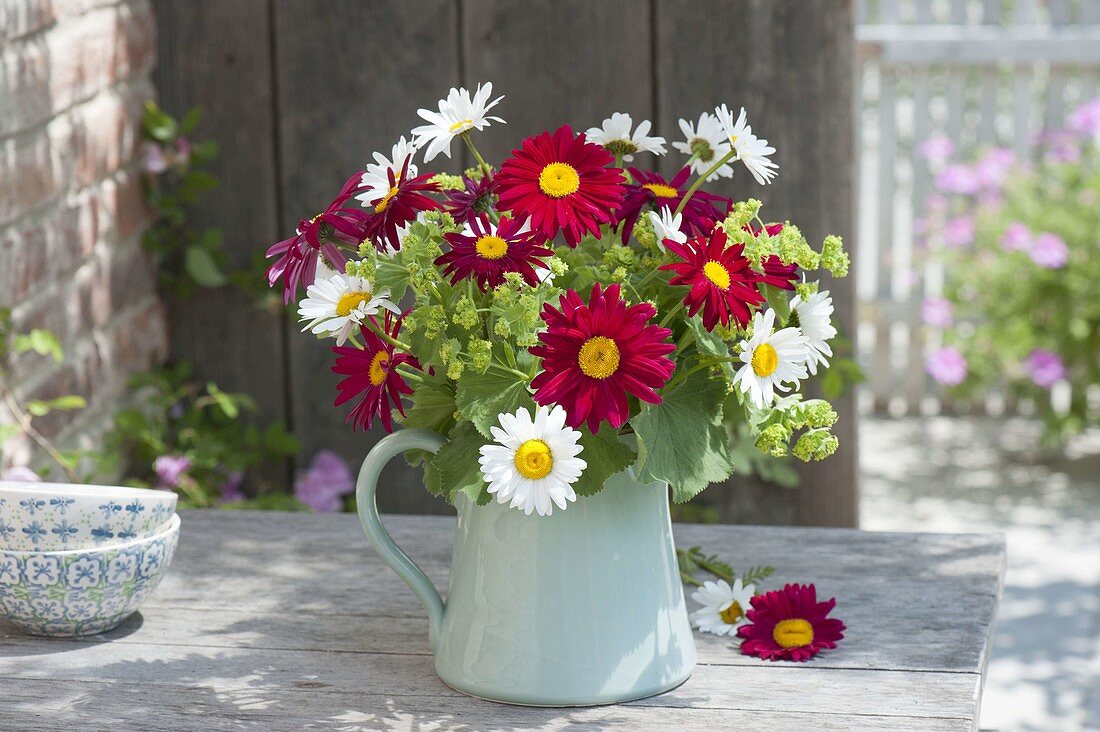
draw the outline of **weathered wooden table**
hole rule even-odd
[[[677,525],[677,541],[725,555],[743,566],[768,562],[778,568],[768,586],[788,581],[813,581],[824,595],[839,598],[835,615],[848,623],[847,637],[838,648],[805,664],[764,662],[741,655],[731,640],[697,634],[699,665],[689,682],[665,695],[617,706],[563,709],[516,708],[466,697],[445,687],[433,674],[425,617],[412,592],[372,554],[354,516],[220,511],[184,511],[180,545],[169,576],[141,610],[118,629],[100,636],[70,640],[31,638],[0,620],[0,730],[378,730],[659,729],[667,731],[757,729],[974,730],[1004,566],[1004,546],[1000,536],[867,533],[847,530]],[[393,516],[386,520],[391,532],[441,588],[446,588],[453,518]]]

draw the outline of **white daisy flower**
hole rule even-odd
[[[338,346],[344,344],[350,334],[356,330],[366,317],[377,314],[384,308],[400,316],[400,310],[389,299],[389,289],[383,289],[375,293],[369,281],[355,276],[329,271],[322,273],[319,268],[318,276],[314,283],[308,286],[306,298],[301,301],[298,312],[301,321],[308,321],[303,331],[310,330],[313,334],[335,336]]]
[[[633,123],[630,114],[616,112],[602,122],[602,126],[589,128],[585,133],[588,141],[602,146],[613,154],[621,156],[624,162],[631,162],[635,153],[648,152],[662,156],[666,151],[666,138],[658,136],[648,136],[651,125],[649,120],[642,120],[632,134],[631,130]]]
[[[834,311],[831,297],[828,291],[822,291],[811,295],[805,302],[797,295],[790,301],[790,307],[799,328],[807,339],[808,355],[806,366],[811,375],[816,375],[818,364],[828,367],[826,356],[831,357],[832,351],[828,341],[837,335],[837,329],[831,324],[831,316]]]
[[[502,118],[487,115],[488,110],[500,102],[504,95],[490,101],[492,82],[478,85],[473,95],[465,88],[451,88],[447,98],[438,102],[438,112],[423,108],[418,110],[418,115],[430,124],[414,128],[411,132],[417,146],[422,148],[426,145],[424,161],[429,162],[441,152],[451,158],[451,143],[455,137],[472,129],[482,130],[492,122],[506,123]]]
[[[407,141],[403,135],[392,147],[390,159],[379,152],[373,152],[374,162],[366,165],[364,174],[361,176],[360,185],[367,189],[355,197],[365,207],[372,207],[389,193],[391,188],[389,173],[392,169],[395,181],[399,178],[406,158],[416,153],[418,147],[415,143]],[[410,162],[407,174],[408,178],[416,177],[418,170],[417,166]]]
[[[662,251],[666,250],[663,243],[664,239],[671,239],[678,243],[685,243],[688,237],[681,229],[683,215],[677,212],[674,216],[669,206],[663,206],[659,212],[648,212],[647,214],[653,226],[658,245]]]
[[[739,384],[742,392],[750,395],[752,401],[759,409],[774,403],[776,390],[786,392],[791,390],[783,383],[793,383],[796,387],[799,380],[807,378],[806,360],[809,356],[806,337],[796,327],[787,327],[773,333],[775,311],[769,308],[765,313],[758,312],[753,316],[753,337],[740,343],[741,352],[740,359],[744,364],[735,375],[734,384]]]
[[[578,441],[582,433],[565,426],[566,412],[559,404],[551,408],[538,406],[533,421],[527,409],[521,408],[514,414],[500,414],[499,419],[500,427],[490,427],[497,444],[488,444],[481,447],[479,461],[484,479],[489,483],[488,492],[495,495],[498,502],[522,510],[529,515],[535,510],[541,516],[551,515],[554,505],[565,511],[568,502],[577,500],[571,484],[578,480],[588,463],[576,456],[583,450]]]
[[[714,110],[722,125],[727,140],[736,153],[736,159],[743,163],[759,184],[764,185],[777,175],[778,165],[768,158],[775,152],[775,148],[769,146],[767,140],[758,138],[752,132],[751,126],[747,124],[745,108],[741,107],[739,117],[734,121],[731,111],[724,104]]]
[[[690,614],[693,626],[704,632],[725,636],[734,635],[738,627],[748,621],[744,613],[750,608],[751,599],[756,594],[754,585],[743,586],[741,579],[736,578],[732,587],[724,580],[706,581],[703,586],[693,592],[692,599],[703,607]]]
[[[673,147],[692,158],[691,169],[693,173],[701,175],[719,159],[729,152],[730,146],[722,126],[717,117],[707,112],[702,112],[696,125],[685,119],[679,119],[679,126],[685,137],[686,142],[672,142]],[[732,178],[733,168],[727,163],[719,167],[707,180],[712,181],[720,177]]]

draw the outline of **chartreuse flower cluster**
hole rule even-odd
[[[625,164],[667,151],[666,139],[650,134],[650,123],[619,113],[581,134],[567,125],[526,138],[497,168],[488,165],[472,138],[503,120],[487,113],[500,102],[487,83],[472,91],[454,88],[435,110],[419,110],[424,122],[351,177],[324,211],[302,220],[295,235],[271,247],[270,284],[281,283],[286,301],[299,298],[304,330],[336,340],[337,405],[353,404],[347,420],[355,427],[392,429],[394,409],[405,426],[434,429],[448,440],[425,464],[427,488],[453,501],[461,493],[481,504],[494,499],[523,512],[547,515],[601,489],[608,478],[632,465],[639,480],[668,482],[678,502],[731,475],[735,461],[725,419],[740,414],[763,453],[817,461],[836,451],[835,412],[820,400],[802,401],[801,382],[830,364],[833,302],[811,277],[819,268],[844,276],[849,262],[838,237],[815,249],[791,223],[766,223],[758,200],[735,202],[701,188],[705,182],[743,168],[763,185],[777,175],[772,146],[754,134],[743,109],[736,116],[724,105],[681,127],[686,140],[671,144],[687,158],[673,177]],[[420,169],[441,154],[450,157],[457,137],[478,164],[460,175]]]

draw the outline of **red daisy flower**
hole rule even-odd
[[[762,263],[763,273],[760,278],[761,282],[786,290],[794,290],[797,277],[797,263],[784,264],[777,255],[772,255]],[[769,236],[777,236],[783,229],[783,224],[779,223],[767,224],[764,228]],[[743,228],[758,237],[763,229],[757,225],[748,225]]]
[[[420,211],[440,209],[440,205],[423,193],[439,191],[438,184],[429,182],[433,174],[426,174],[411,178],[407,176],[412,155],[408,155],[399,174],[392,169],[388,169],[389,191],[381,195],[375,194],[365,198],[360,196],[364,206],[373,209],[373,215],[369,215],[366,225],[365,238],[369,238],[380,251],[385,250],[387,242],[394,251],[400,248],[399,229],[414,221]]]
[[[338,407],[361,394],[361,398],[344,421],[353,423],[353,428],[369,429],[375,417],[379,417],[386,431],[393,432],[391,413],[394,405],[403,417],[402,395],[412,394],[412,390],[395,369],[401,364],[408,363],[419,369],[419,362],[409,353],[395,353],[394,347],[363,325],[359,328],[365,344],[361,347],[349,346],[334,347],[333,351],[338,357],[331,371],[347,376],[337,384],[339,393],[334,405]],[[388,312],[381,329],[392,338],[396,338],[401,328],[402,318],[393,318]],[[372,317],[373,323],[378,327],[378,321]]]
[[[604,148],[587,142],[584,133],[574,136],[572,128],[565,124],[552,135],[548,131],[524,140],[521,149],[513,150],[512,157],[504,162],[497,177],[500,197],[498,207],[502,210],[511,211],[517,219],[531,218],[531,225],[549,240],[562,231],[569,246],[575,247],[586,232],[599,237],[599,224],[612,222],[614,211],[621,206],[624,194],[621,169],[607,167],[615,158]]]
[[[559,404],[567,411],[569,426],[576,427],[586,422],[590,431],[597,432],[601,421],[606,420],[617,430],[629,419],[629,394],[654,405],[662,401],[655,390],[666,384],[676,365],[664,355],[675,351],[675,345],[666,341],[672,331],[648,323],[657,310],[648,303],[629,306],[620,300],[620,287],[616,284],[603,291],[597,282],[586,305],[575,291],[569,290],[560,299],[561,311],[546,303],[541,317],[548,327],[538,337],[542,344],[529,349],[530,353],[542,359],[542,371],[533,379],[534,399],[539,404]]]
[[[626,244],[639,217],[645,205],[652,205],[654,210],[667,206],[671,211],[675,211],[687,191],[691,167],[685,165],[670,182],[658,173],[629,168],[635,183],[628,185],[624,203],[619,212],[619,221],[624,223],[621,240]],[[698,189],[693,194],[682,211],[683,219],[681,230],[689,237],[708,234],[714,227],[715,222],[725,217],[732,203],[730,199]]]
[[[738,636],[744,639],[741,645],[741,653],[771,660],[788,659],[796,661],[806,661],[824,648],[835,649],[838,641],[844,638],[845,624],[838,619],[826,617],[836,605],[835,598],[818,603],[814,585],[787,584],[784,589],[755,596],[751,601],[752,608],[745,613],[749,623],[740,626],[737,631]]]
[[[355,246],[363,239],[368,214],[362,210],[342,207],[358,190],[358,183],[362,175],[362,170],[346,181],[337,197],[319,214],[308,220],[301,220],[294,236],[279,242],[266,251],[266,258],[279,257],[267,270],[268,285],[272,286],[283,277],[284,303],[288,303],[294,296],[299,285],[307,287],[315,281],[318,257],[323,255],[330,265],[338,270],[343,270],[346,260],[339,248],[340,244]]]
[[[765,299],[756,286],[761,276],[751,269],[749,260],[743,255],[744,244],[736,244],[726,247],[727,235],[721,227],[712,230],[708,239],[697,237],[683,244],[665,239],[665,246],[684,261],[663,265],[659,269],[677,272],[670,280],[671,285],[690,285],[691,289],[683,299],[692,317],[702,308],[704,325],[710,331],[720,322],[727,327],[732,319],[743,327],[751,321],[753,307],[764,303]]]
[[[464,232],[444,234],[451,249],[436,259],[434,263],[443,267],[443,274],[451,276],[451,285],[466,277],[473,277],[482,291],[504,284],[506,272],[519,272],[528,285],[535,286],[540,282],[535,267],[546,269],[541,258],[553,256],[553,250],[535,244],[541,237],[521,223],[502,216],[495,229],[485,213],[470,217]]]
[[[480,179],[476,180],[464,175],[462,179],[464,183],[464,189],[447,192],[443,206],[446,211],[451,214],[456,223],[463,224],[477,214],[487,212],[492,206],[497,187],[496,178],[490,175],[483,175]]]

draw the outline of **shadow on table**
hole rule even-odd
[[[9,621],[0,618],[0,658],[15,656],[37,655],[62,652],[72,649],[69,643],[76,642],[91,644],[102,644],[131,635],[140,629],[145,621],[139,610],[134,613],[113,630],[103,633],[75,638],[59,638],[27,634]],[[6,643],[8,638],[19,642],[18,649]],[[33,639],[35,643],[26,643],[27,638]]]

